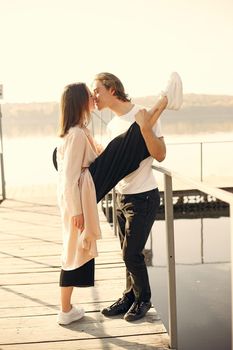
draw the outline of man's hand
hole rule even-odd
[[[82,230],[81,231],[81,233],[84,229],[84,218],[83,214],[79,214],[81,215],[74,216],[73,215],[72,220],[74,228]]]
[[[158,138],[154,133],[152,128],[151,117],[150,113],[145,109],[141,109],[137,113],[136,112],[135,119],[140,128],[141,132],[141,133],[144,139],[148,150],[151,156],[155,159],[160,162],[164,160],[166,155],[166,147],[164,142],[163,137]]]

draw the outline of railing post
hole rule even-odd
[[[233,350],[233,328],[232,330],[233,324],[233,203],[230,203],[230,231],[231,253],[231,333],[231,349]]]
[[[200,142],[200,180],[202,183],[203,179],[203,144],[204,143]]]
[[[105,211],[106,209],[105,213],[108,223],[110,218],[109,205],[108,201],[109,199],[109,191],[105,196]]]
[[[115,188],[113,188],[112,193],[112,211],[113,223],[114,235],[117,236],[117,222],[116,207],[116,197]]]
[[[106,210],[105,213],[108,223],[109,221],[109,205],[108,201],[109,197],[109,193],[108,192],[105,196],[105,207],[106,205],[105,210]]]
[[[6,198],[5,181],[4,165],[3,154],[3,143],[2,126],[2,118],[1,107],[1,103],[0,105],[0,143],[0,160],[1,174],[2,192],[2,199],[5,200]]]
[[[172,183],[172,178],[170,175],[164,174],[164,188],[165,210],[166,236],[167,240],[168,267],[168,301],[169,323],[169,327],[170,345],[169,343],[171,349],[177,349],[177,318],[176,295],[176,285],[175,262],[175,255],[174,232],[174,227],[173,206]]]

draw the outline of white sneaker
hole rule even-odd
[[[161,94],[162,96],[166,96],[168,100],[168,104],[166,108],[169,109],[174,110],[178,110],[180,109],[183,102],[183,92],[182,81],[178,73],[177,72],[173,72],[170,77],[166,87],[165,89]]]
[[[67,325],[82,318],[84,316],[85,312],[83,308],[82,307],[72,306],[72,309],[68,312],[64,312],[60,311],[58,314],[57,319],[57,323],[63,325]]]

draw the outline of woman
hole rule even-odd
[[[60,278],[61,296],[61,310],[58,315],[58,324],[68,324],[83,317],[85,311],[80,307],[72,306],[71,299],[74,286],[94,286],[94,259],[97,255],[96,242],[101,236],[96,203],[125,176],[137,169],[141,161],[150,155],[149,154],[137,123],[133,123],[126,133],[121,135],[113,140],[99,157],[98,147],[86,127],[90,118],[90,113],[94,106],[94,100],[85,83],[69,84],[65,89],[61,101],[60,137],[61,141],[57,149],[58,183],[58,201],[61,212],[63,231],[63,241],[62,266]],[[137,114],[136,119],[140,125],[141,118],[147,118],[152,125],[156,122],[162,112],[170,102],[173,97],[169,90],[148,113],[144,109]]]

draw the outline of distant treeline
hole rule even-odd
[[[233,97],[229,96],[197,95],[191,94],[185,96],[183,108],[179,112],[171,111],[166,111],[162,118],[163,130],[165,134],[194,134],[208,132],[233,132]],[[7,137],[27,136],[56,135],[59,117],[59,106],[57,102],[49,103],[10,104],[3,104],[2,109],[2,114],[3,134]],[[101,124],[98,116],[94,116],[94,129],[97,134],[104,130],[104,124],[110,120],[111,115],[108,111],[104,111],[101,116],[103,120]],[[156,100],[155,96],[148,96],[150,97],[139,98],[132,100],[136,103],[146,106],[151,106]]]
[[[162,122],[163,130],[165,134],[192,134],[205,133],[228,132],[233,132],[233,107],[218,107],[184,107],[181,111],[177,112],[171,111],[166,111],[164,116],[162,118]]]
[[[6,104],[2,106],[2,114],[3,134],[8,137],[24,136],[37,135],[47,135],[56,133],[59,116],[59,107],[58,103],[54,102],[55,103],[40,103],[18,104]]]

